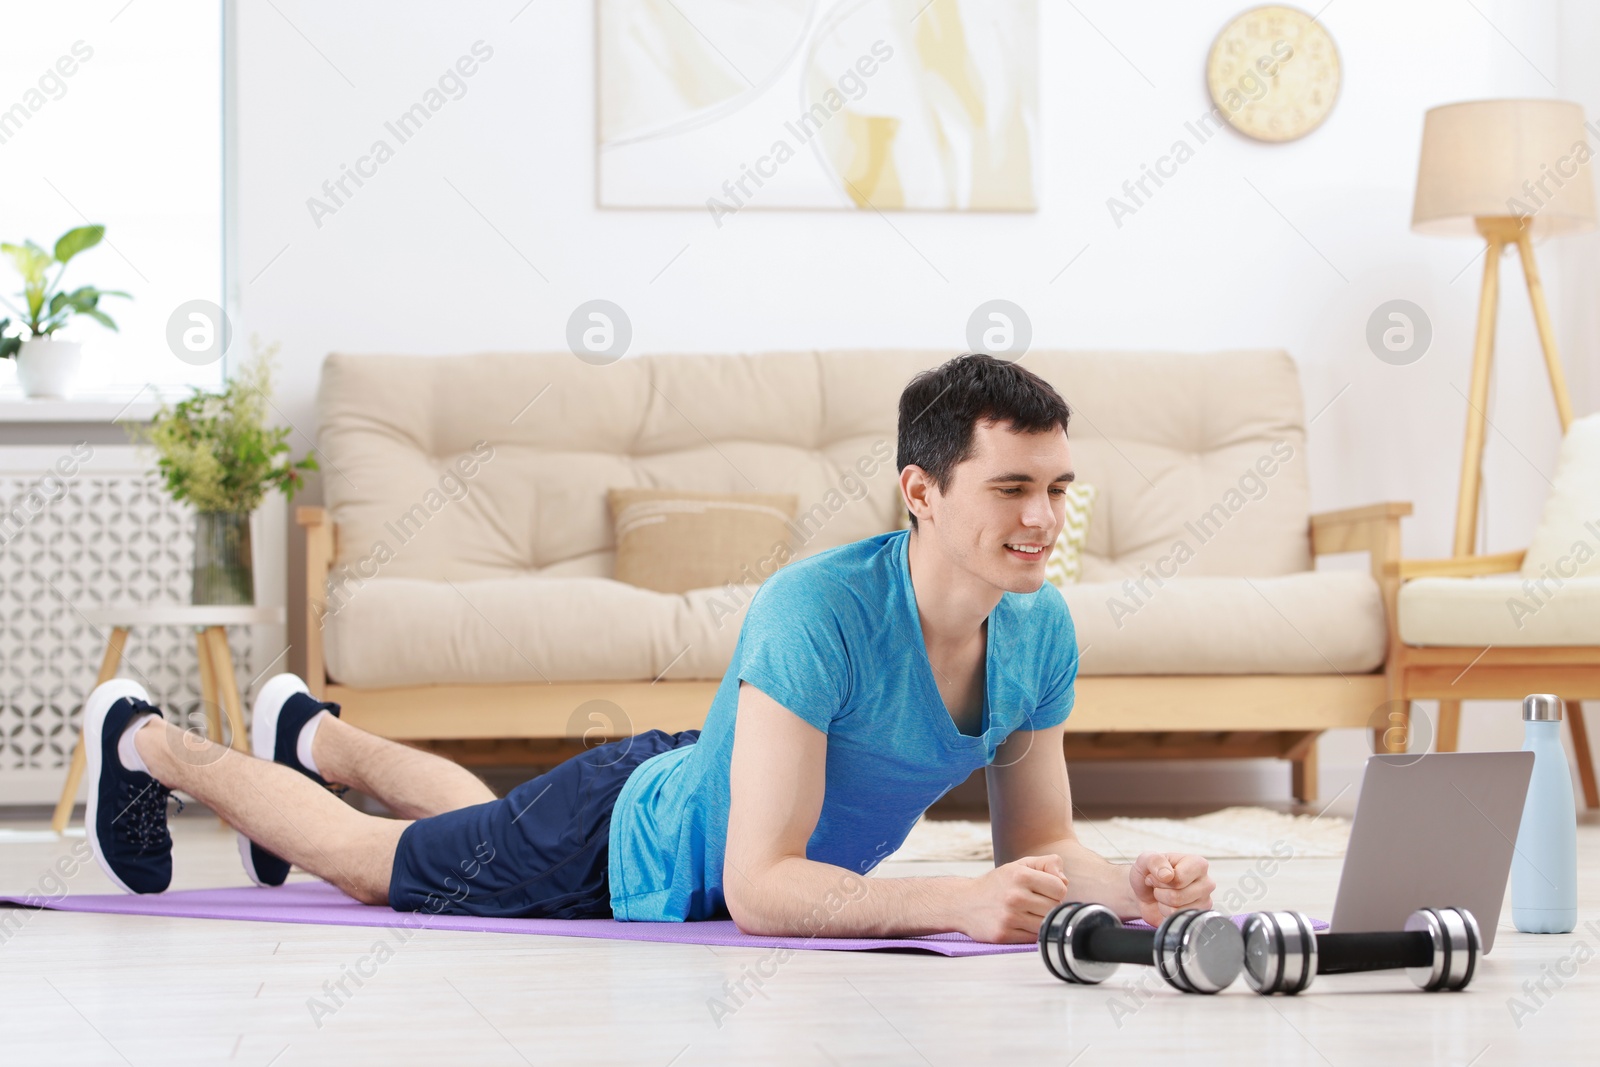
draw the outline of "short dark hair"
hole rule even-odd
[[[951,359],[938,367],[920,373],[904,388],[898,406],[897,469],[916,464],[929,475],[941,492],[947,488],[956,466],[972,456],[975,427],[979,421],[1007,422],[1014,432],[1043,433],[1058,427],[1066,433],[1071,412],[1066,402],[1048,382],[1015,363],[978,352]],[[910,518],[913,530],[918,525],[914,514]]]

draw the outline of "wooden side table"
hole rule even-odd
[[[233,749],[248,752],[241,700],[225,627],[236,625],[282,625],[286,616],[283,607],[211,605],[131,605],[113,606],[83,613],[91,625],[111,627],[96,686],[116,677],[130,628],[136,626],[171,625],[193,627],[196,633],[199,680],[208,736],[214,741],[222,741],[221,716],[226,714],[231,732]],[[84,733],[81,725],[66,780],[51,823],[54,832],[63,833],[70,819],[86,764]]]

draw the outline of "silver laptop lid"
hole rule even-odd
[[[1402,930],[1406,919],[1419,907],[1462,906],[1473,913],[1483,934],[1485,954],[1493,948],[1534,758],[1530,751],[1376,755],[1368,759],[1330,926],[1336,932]]]

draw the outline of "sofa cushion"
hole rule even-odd
[[[334,354],[325,361],[318,398],[324,497],[339,531],[335,567],[368,561],[362,575],[456,581],[532,575],[611,575],[615,544],[605,496],[608,487],[656,487],[718,492],[794,493],[800,557],[897,527],[900,507],[894,455],[898,396],[911,376],[952,356],[949,350],[836,350],[750,355],[654,355],[593,367],[566,353],[440,357]],[[1077,478],[1098,488],[1081,578],[1091,582],[1131,577],[1183,546],[1195,554],[1185,576],[1273,576],[1305,571],[1310,565],[1303,406],[1294,362],[1282,351],[1233,351],[1202,354],[1033,350],[1024,364],[1057,387],[1074,410],[1069,433]]]
[[[719,678],[731,655],[746,598],[713,589],[666,595],[614,582],[615,538],[605,492],[610,487],[670,488],[713,493],[791,493],[800,501],[792,525],[797,558],[897,527],[903,514],[895,462],[897,398],[910,377],[953,356],[949,350],[833,350],[751,355],[655,355],[594,367],[566,353],[455,356],[329,355],[318,398],[323,492],[337,531],[326,631],[329,675],[361,687],[479,682],[640,680]],[[1294,364],[1281,350],[1202,353],[1032,351],[1024,364],[1057,387],[1073,410],[1069,436],[1077,478],[1097,488],[1079,584],[1067,587],[1088,674],[1371,671],[1383,658],[1383,619],[1375,588],[1365,574],[1311,573],[1302,397]],[[1181,569],[1182,575],[1130,618],[1113,619],[1106,603],[1123,580]]]
[[[1399,637],[1407,645],[1481,648],[1488,645],[1521,647],[1600,646],[1600,577],[1548,578],[1541,583],[1518,575],[1469,578],[1419,578],[1406,582],[1400,589],[1397,605]]]
[[[325,624],[328,674],[341,683],[361,687],[464,683],[691,680],[719,680],[729,661],[753,586],[698,590],[681,596],[657,593],[606,579],[523,578],[453,582],[378,578],[353,591]],[[1083,674],[1365,674],[1383,663],[1386,631],[1379,589],[1366,572],[1329,571],[1270,578],[1184,578],[1170,581],[1137,604],[1120,583],[1073,584],[1063,590],[1077,630]]]
[[[683,595],[662,594],[603,578],[523,578],[453,581],[377,578],[351,591],[337,612],[324,618],[325,651],[329,676],[342,684],[365,688],[443,684],[720,679],[730,660],[754,586],[699,590]]]
[[[1385,661],[1387,632],[1380,589],[1368,572],[1352,571],[1313,571],[1271,578],[1179,577],[1158,586],[1151,580],[1140,587],[1108,582],[1069,585],[1062,590],[1075,624],[1084,675],[1192,674],[1360,674],[1375,670]]]

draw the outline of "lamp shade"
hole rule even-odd
[[[1579,103],[1558,100],[1526,99],[1471,101],[1435,107],[1426,112],[1411,228],[1424,234],[1475,235],[1477,217],[1523,217],[1535,236],[1546,237],[1592,229],[1597,221],[1585,117]]]

